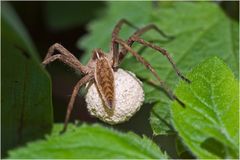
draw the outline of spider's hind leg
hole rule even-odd
[[[141,56],[130,47],[126,42],[121,39],[117,38],[119,39],[116,39],[117,44],[118,43],[124,48],[128,51],[141,63],[148,69],[151,71],[151,72],[157,79],[160,83],[162,88],[163,88],[171,99],[174,100],[178,101],[181,105],[182,106],[184,107],[185,106],[184,104],[173,92],[158,75],[154,68],[152,67],[150,63],[149,63]]]
[[[177,74],[180,78],[189,83],[192,82],[184,76],[183,75],[178,69],[176,66],[176,65],[168,52],[164,49],[140,38],[141,35],[152,29],[156,31],[164,37],[169,39],[173,39],[174,37],[166,35],[164,32],[155,25],[154,24],[150,24],[138,30],[128,39],[127,44],[130,48],[132,46],[134,42],[137,42],[143,45],[144,46],[149,47],[155,50],[156,50],[161,53],[165,56],[166,56],[169,61]],[[128,51],[124,46],[120,52],[119,57],[119,61],[122,61],[123,57],[124,58]]]
[[[150,25],[146,25],[146,26],[139,29],[132,34],[133,35],[129,37],[127,41],[127,43],[130,47],[132,46],[134,42],[132,38],[133,37],[139,37],[145,33],[151,30],[155,30],[157,32],[162,36],[168,40],[171,40],[175,38],[176,37],[170,36],[166,34],[160,29],[155,25],[153,24],[148,24]],[[119,54],[119,61],[121,62],[124,58],[127,53],[127,50],[124,48],[123,47]]]
[[[164,49],[147,41],[146,41],[141,38],[136,36],[132,36],[132,41],[137,42],[145,46],[152,48],[152,49],[156,50],[162,54],[167,57],[168,60],[171,64],[178,76],[185,81],[189,83],[191,82],[190,80],[183,75],[177,67],[169,53]]]

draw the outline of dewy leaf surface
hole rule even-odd
[[[111,34],[114,26],[122,17],[128,20],[138,27],[142,27],[148,24],[152,23],[156,24],[159,28],[167,34],[176,37],[172,40],[165,39],[160,35],[153,31],[150,31],[143,36],[144,39],[149,40],[158,40],[154,43],[169,51],[178,68],[184,73],[190,70],[192,67],[201,62],[208,57],[216,56],[220,57],[228,64],[238,78],[238,32],[239,23],[233,22],[226,16],[218,5],[214,3],[208,2],[160,2],[157,6],[150,2],[107,2],[107,5],[104,16],[89,24],[89,28],[90,34],[79,41],[78,46],[86,51],[86,53],[81,60],[85,64],[91,55],[91,51],[95,48],[103,48],[104,51],[108,52],[109,50],[111,39]],[[144,81],[145,101],[147,103],[157,103],[158,107],[169,108],[170,99],[159,88],[148,83],[154,81],[158,86],[159,84],[150,72],[141,64],[135,60],[135,58],[129,55],[121,65],[122,68],[132,71]],[[147,49],[141,54],[156,70],[159,76],[173,89],[179,79],[167,59],[159,53],[151,49]],[[168,124],[162,127],[154,124],[165,124],[160,122],[162,118],[160,112],[157,114],[150,114],[155,117],[150,118],[157,120],[157,117],[161,117],[158,123],[151,122],[155,134],[164,134],[171,128],[167,128]],[[135,30],[125,25],[122,28],[120,36],[125,39],[131,35]],[[133,48],[137,51],[141,45],[137,44]]]
[[[238,83],[233,74],[223,61],[215,57],[204,62],[193,69],[188,75],[188,76],[192,81],[191,85],[181,81],[176,90],[176,94],[183,102],[186,105],[184,109],[175,101],[172,106],[172,110],[173,123],[175,128],[184,142],[195,155],[199,158],[238,158],[239,154],[239,118],[238,120],[239,112],[239,88]]]
[[[53,119],[51,99],[51,84],[48,76],[39,63],[38,57],[35,49],[25,29],[13,10],[6,2],[2,2],[2,13],[1,18],[2,32],[2,62],[2,88],[1,115],[2,151],[2,157],[6,155],[6,151],[26,142],[32,140],[43,137],[47,133],[51,132],[52,123]]]
[[[111,159],[116,158],[120,159],[125,158],[133,158],[156,159],[164,159],[168,158],[166,154],[162,153],[157,145],[145,137],[142,138],[133,133],[123,133],[97,125],[83,125],[80,127],[70,126],[69,130],[65,133],[63,135],[59,135],[59,131],[62,129],[62,125],[55,125],[55,129],[52,135],[46,138],[48,139],[44,141],[43,140],[30,143],[24,148],[17,149],[10,152],[10,158],[75,158],[82,159],[88,158],[95,159],[102,158],[106,158]]]

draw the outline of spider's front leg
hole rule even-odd
[[[113,59],[113,68],[114,70],[118,67],[119,63],[119,46],[118,42],[117,44],[115,40],[118,36],[121,29],[122,25],[124,25],[124,24],[129,26],[133,28],[138,30],[138,27],[137,27],[125,19],[120,19],[122,20],[119,20],[117,24],[115,26],[112,33],[112,44],[111,48],[112,52],[110,52],[114,55],[112,55]]]
[[[81,86],[85,84],[93,78],[93,74],[91,73],[89,68],[81,64],[77,58],[73,55],[66,49],[61,45],[57,43],[56,43],[50,47],[46,56],[43,62],[41,63],[44,65],[46,65],[58,59],[59,60],[76,70],[81,72],[86,75],[75,85],[71,98],[69,102],[65,119],[64,127],[61,133],[65,132],[67,128],[67,126],[72,109],[78,92]],[[60,54],[53,55],[55,51],[58,51]]]
[[[150,24],[146,26],[139,29],[131,35],[129,39],[128,37],[127,44],[131,47],[133,45],[134,41],[132,39],[133,36],[135,36],[139,37],[145,33],[151,30],[154,30],[160,34],[160,35],[169,40],[173,39],[175,37],[167,35],[160,29],[155,25],[154,24]],[[119,59],[120,61],[124,58],[128,51],[124,48],[123,47],[119,55]]]
[[[61,45],[57,43],[53,44],[48,50],[47,54],[42,63],[44,65],[46,65],[58,59],[59,60],[76,70],[81,72],[85,74],[87,74],[89,69],[85,66],[81,64],[77,58]],[[57,51],[61,54],[52,55],[56,52],[54,51]]]
[[[138,30],[129,38],[127,42],[128,46],[132,46],[134,42],[137,42],[147,47],[149,47],[155,50],[156,50],[162,54],[167,57],[168,60],[171,64],[178,76],[185,81],[189,83],[190,83],[190,80],[185,77],[178,69],[172,58],[168,52],[164,49],[140,38],[141,35],[147,32],[152,29],[156,31],[164,37],[170,39],[174,38],[170,36],[168,36],[163,32],[155,25],[154,24],[150,24]],[[119,61],[122,61],[123,57],[124,58],[128,51],[124,46],[120,52],[119,57]]]

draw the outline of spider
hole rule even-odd
[[[164,55],[168,59],[178,76],[186,82],[191,82],[186,78],[185,78],[177,68],[171,57],[168,52],[164,49],[145,40],[139,37],[143,34],[152,29],[155,30],[165,37],[167,37],[156,25],[150,24],[142,28],[138,28],[131,23],[125,19],[121,19],[115,26],[112,33],[111,48],[108,54],[104,53],[101,49],[94,49],[92,52],[92,56],[86,66],[80,63],[78,59],[60,44],[56,43],[49,48],[47,54],[42,63],[44,66],[56,60],[58,60],[66,64],[75,70],[81,72],[84,76],[78,81],[73,90],[68,106],[63,129],[62,133],[66,131],[71,112],[73,108],[74,102],[81,86],[82,86],[89,82],[94,82],[96,85],[100,94],[105,105],[109,109],[113,109],[115,104],[114,93],[115,93],[114,82],[114,78],[113,73],[117,71],[119,65],[122,61],[128,52],[129,52],[153,74],[160,83],[161,86],[172,100],[176,100],[183,104],[173,93],[161,79],[156,72],[152,66],[141,56],[135,51],[131,47],[134,42],[140,43],[145,47],[149,47],[159,52]],[[124,24],[136,29],[136,31],[129,37],[127,41],[124,40],[119,37],[119,33],[121,28]],[[59,54],[53,54],[56,50]],[[105,89],[107,85],[107,89]]]

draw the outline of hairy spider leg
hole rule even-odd
[[[136,59],[144,65],[145,65],[145,67],[151,71],[151,72],[157,79],[160,83],[162,88],[163,88],[172,100],[177,100],[183,107],[185,106],[183,102],[178,99],[178,98],[172,91],[165,83],[165,82],[161,80],[161,79],[158,75],[153,67],[141,56],[136,52],[123,40],[119,38],[118,38],[114,40],[118,43],[128,51],[135,57],[136,57]]]
[[[156,50],[162,54],[167,57],[168,60],[171,64],[178,76],[185,81],[189,83],[192,82],[184,76],[183,75],[176,66],[176,65],[173,60],[169,53],[164,49],[151,43],[146,41],[139,37],[151,29],[153,29],[160,33],[162,35],[167,38],[174,38],[169,36],[168,36],[161,31],[156,25],[152,24],[151,24],[142,28],[137,31],[128,39],[127,44],[131,47],[135,41],[143,45],[151,48],[155,50]],[[119,55],[119,63],[121,62],[127,53],[128,51],[127,52],[126,48],[122,48],[122,49]]]
[[[112,33],[112,47],[111,45],[112,49],[111,47],[112,52],[110,52],[114,55],[112,55],[113,59],[113,69],[115,70],[118,66],[119,58],[118,60],[119,56],[119,45],[120,44],[116,43],[115,38],[118,37],[120,31],[123,24],[127,25],[137,30],[140,29],[125,19],[120,19],[122,20],[119,20],[117,24],[115,26]]]
[[[60,132],[61,134],[65,132],[67,129],[68,122],[72,111],[75,100],[78,93],[82,85],[86,84],[89,80],[93,79],[94,76],[92,74],[88,74],[78,81],[78,82],[75,86],[72,93],[71,98],[68,105],[67,110],[66,116],[65,119],[64,126],[61,132]]]
[[[151,24],[146,26],[142,28],[141,28],[132,34],[133,35],[129,37],[127,41],[127,44],[131,47],[133,45],[134,41],[132,39],[133,36],[139,37],[143,34],[147,32],[152,29],[156,31],[161,35],[166,38],[171,40],[171,39],[175,38],[173,36],[169,36],[167,35],[155,25],[153,24]],[[120,61],[124,58],[127,53],[127,50],[123,48],[121,51],[119,57],[120,55],[119,59]]]
[[[61,45],[57,43],[56,43],[50,47],[47,54],[42,63],[44,65],[46,65],[58,59],[59,60],[76,70],[81,72],[86,75],[81,79],[79,81],[75,86],[72,93],[68,106],[63,129],[60,133],[64,133],[66,131],[68,123],[72,110],[77,94],[81,86],[85,84],[89,81],[94,77],[92,73],[89,73],[89,68],[81,64],[77,58]],[[58,51],[60,54],[53,55],[55,51]]]
[[[140,29],[134,25],[130,22],[125,19],[122,19],[118,21],[118,22],[115,26],[112,33],[112,48],[111,48],[113,56],[113,67],[114,69],[118,67],[119,63],[123,58],[125,55],[122,56],[122,59],[119,60],[119,59],[121,56],[119,50],[119,48],[118,43],[115,42],[115,38],[118,38],[119,34],[120,31],[123,24],[127,25],[137,30],[134,34],[138,34],[140,35],[144,33],[150,29],[154,29],[158,32],[164,37],[170,39],[174,38],[172,37],[167,35],[156,26],[153,24],[151,24],[147,26]]]
[[[148,47],[149,46],[145,46],[143,45],[138,49],[137,53],[141,55]],[[169,41],[164,41],[157,39],[151,39],[153,40],[148,40],[149,43],[157,43],[155,42],[161,43],[159,42],[164,43],[168,42]]]
[[[161,53],[165,56],[166,56],[168,60],[171,64],[178,76],[185,81],[189,83],[192,82],[184,76],[183,75],[176,66],[176,65],[172,59],[172,58],[168,52],[164,49],[160,47],[150,43],[138,37],[133,36],[131,39],[133,40],[131,41],[137,42],[145,46],[147,46],[155,50],[156,50]]]
[[[78,59],[66,49],[61,45],[58,43],[54,43],[49,49],[46,56],[41,64],[46,65],[58,59],[59,60],[76,70],[81,72],[85,74],[88,72],[88,68],[80,63]],[[60,54],[53,55],[55,51],[58,51]]]

